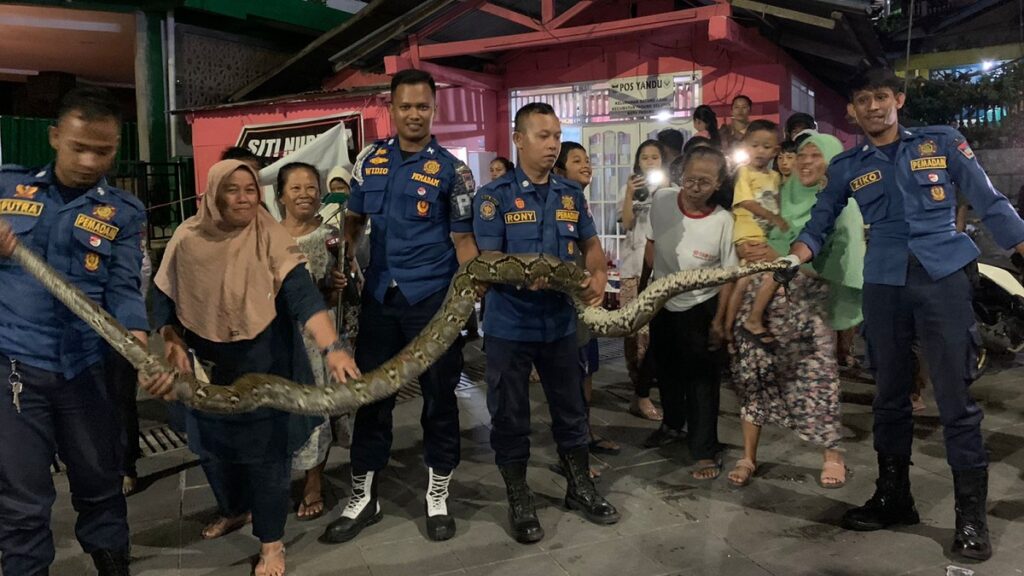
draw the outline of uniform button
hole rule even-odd
[[[868,145],[864,145],[862,149],[862,151],[868,151],[869,147]]]
[[[522,183],[522,187],[526,188],[529,187],[529,183],[530,184],[528,180],[524,180]]]

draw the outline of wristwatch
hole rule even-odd
[[[342,338],[338,338],[333,343],[326,347],[321,349],[321,353],[326,356],[328,354],[333,352],[342,351],[351,354],[352,350],[348,342]]]

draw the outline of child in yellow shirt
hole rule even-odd
[[[733,239],[740,252],[745,244],[766,244],[768,231],[775,227],[787,230],[789,225],[779,216],[779,193],[781,185],[781,175],[769,166],[779,152],[779,140],[777,124],[767,120],[757,120],[750,123],[743,140],[743,145],[749,156],[748,164],[740,167],[737,173],[734,192],[733,209],[735,220]],[[772,340],[763,323],[763,314],[778,285],[767,276],[759,289],[756,305],[742,328],[758,341],[764,344],[770,344]],[[750,278],[746,277],[738,281],[727,308],[727,333],[731,329]]]

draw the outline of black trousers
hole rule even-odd
[[[52,506],[56,495],[50,468],[56,451],[66,465],[73,506],[78,515],[75,527],[76,536],[84,551],[89,553],[99,549],[127,551],[129,546],[126,502],[121,490],[122,438],[116,406],[109,393],[102,361],[72,378],[16,363],[24,387],[20,395],[21,413],[16,411],[8,382],[12,362],[0,355],[0,573],[12,576],[44,574],[54,559],[55,551],[50,524]]]
[[[365,289],[354,359],[362,372],[369,372],[391,358],[420,333],[442,304],[446,291],[442,290],[415,304],[410,304],[398,288],[392,288],[387,293],[382,305]],[[444,473],[455,469],[460,461],[460,437],[458,407],[455,391],[460,379],[463,366],[463,338],[459,338],[419,379],[423,400],[421,419],[424,437],[424,459],[427,465]],[[387,465],[393,440],[392,415],[396,398],[392,397],[359,408],[355,416],[351,454],[352,469],[355,474],[381,470]]]
[[[912,348],[916,336],[922,345],[943,427],[949,466],[955,470],[985,468],[988,463],[980,428],[983,413],[968,391],[973,379],[980,341],[972,307],[973,289],[967,269],[938,280],[932,280],[918,261],[911,256],[905,287],[865,283],[863,303],[865,336],[869,343],[868,352],[877,387],[874,403],[874,445],[877,453],[910,457],[913,438],[913,422],[910,395],[913,389],[915,358]]]
[[[549,406],[553,435],[560,454],[589,444],[589,426],[582,382],[583,372],[575,334],[552,342],[524,342],[502,339],[485,334],[486,360],[487,402],[492,421],[492,428],[490,438],[496,462],[500,466],[528,461],[530,452],[530,420],[529,377],[532,367],[536,366]]]
[[[663,308],[651,322],[651,345],[657,359],[656,367],[664,417],[663,425],[678,430],[688,426],[687,440],[692,457],[696,459],[713,459],[720,450],[717,428],[720,400],[720,374],[721,364],[718,353],[708,351],[710,327],[718,307],[718,296],[683,312],[673,312]]]
[[[138,414],[137,397],[138,383],[136,370],[125,358],[115,352],[111,352],[108,356],[106,361],[108,380],[111,390],[111,394],[117,401],[120,418],[125,436],[125,447],[122,465],[122,473],[127,476],[137,477],[136,463],[141,456],[139,441],[140,433]]]
[[[235,463],[213,458],[203,458],[201,464],[220,508],[219,514],[226,518],[234,518],[252,512],[253,533],[263,544],[282,540],[290,506],[290,458],[251,463]]]

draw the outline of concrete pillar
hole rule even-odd
[[[166,93],[163,27],[163,13],[140,12],[136,16],[135,82],[140,159],[149,162],[166,162],[168,158]]]

